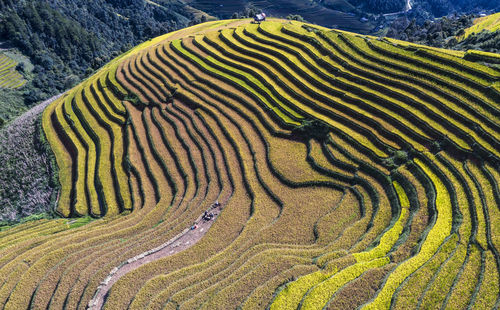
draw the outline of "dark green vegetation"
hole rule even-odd
[[[23,91],[25,105],[29,106],[69,88],[115,57],[139,43],[167,32],[187,26],[193,17],[194,10],[179,1],[160,0],[155,2],[140,0],[114,1],[84,0],[52,1],[24,1],[0,0],[0,41],[5,47],[16,48],[29,57],[34,66],[34,76]]]
[[[45,219],[28,222],[0,232],[0,308],[10,309],[86,309],[99,286],[113,269],[134,256],[161,245],[188,227],[217,199],[224,208],[204,237],[187,250],[147,263],[123,276],[112,287],[104,304],[104,309],[264,309],[331,309],[365,307],[369,309],[412,308],[488,309],[499,306],[500,190],[500,72],[481,63],[464,59],[468,54],[357,35],[298,22],[272,20],[252,25],[247,19],[206,23],[150,40],[116,59],[45,109],[42,126],[58,163],[60,190],[57,213],[81,218],[77,223]]]
[[[359,8],[364,12],[377,14],[382,13],[391,13],[405,10],[406,0],[349,0],[349,3],[354,6]],[[328,4],[333,1],[319,1]]]
[[[482,10],[500,10],[500,4],[498,1],[484,0],[413,0],[413,17],[420,19],[431,19],[435,17],[440,17],[455,13],[463,13],[472,12],[476,13]]]
[[[500,53],[500,31],[498,30],[493,32],[487,31],[483,31],[479,33],[472,35],[468,36],[465,40],[458,42],[454,44],[450,44],[453,49],[467,50],[471,49],[494,53]]]
[[[18,90],[10,89],[0,89],[0,128],[3,128],[4,125],[27,110],[27,108],[24,103],[22,91]]]

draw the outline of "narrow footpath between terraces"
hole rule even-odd
[[[158,247],[138,255],[128,260],[123,264],[113,269],[109,275],[100,285],[96,291],[93,298],[89,303],[87,309],[93,310],[102,309],[110,289],[121,277],[145,264],[149,263],[168,256],[176,254],[189,248],[198,242],[206,233],[212,225],[221,211],[222,207],[219,203],[216,203],[194,222],[197,224],[187,228],[179,234]]]

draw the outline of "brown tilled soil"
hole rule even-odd
[[[111,288],[121,277],[143,265],[180,252],[185,250],[197,243],[206,233],[212,225],[221,211],[221,207],[209,210],[214,214],[214,218],[209,221],[202,220],[201,215],[196,222],[196,229],[190,229],[183,233],[167,241],[162,249],[157,252],[153,253],[135,261],[124,265],[115,273],[113,275],[106,285],[102,286],[93,300],[96,304],[91,309],[102,309],[108,293]]]

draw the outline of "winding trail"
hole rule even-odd
[[[98,287],[92,299],[86,308],[92,310],[102,309],[110,289],[121,277],[143,265],[180,252],[189,248],[198,242],[208,231],[222,210],[222,205],[219,207],[209,209],[213,212],[214,216],[212,220],[208,221],[203,220],[201,215],[195,222],[197,223],[197,228],[193,229],[187,228],[176,236],[159,246],[129,259],[113,269],[105,280]]]

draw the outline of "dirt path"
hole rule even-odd
[[[87,308],[93,310],[102,309],[110,289],[121,277],[145,264],[149,263],[168,256],[176,254],[189,248],[195,244],[205,235],[221,212],[221,206],[207,210],[209,213],[212,212],[214,216],[212,220],[207,221],[203,220],[201,215],[196,221],[197,225],[196,229],[187,228],[179,234],[163,244],[155,248],[129,259],[113,269],[105,280],[101,282]]]

